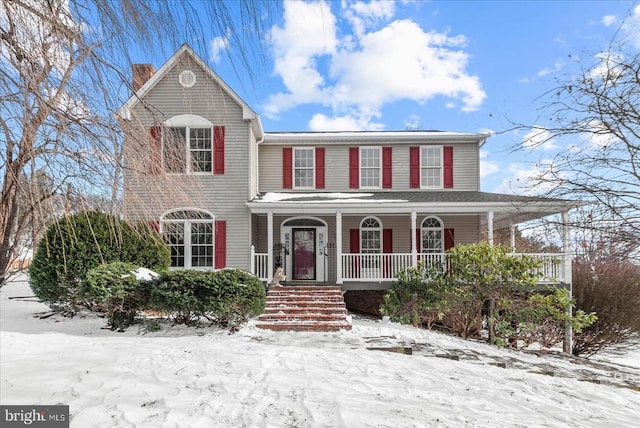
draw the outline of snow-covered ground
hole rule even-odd
[[[353,331],[334,333],[277,333],[256,329],[251,323],[234,335],[212,328],[191,329],[165,326],[161,331],[151,333],[135,326],[122,334],[104,329],[105,320],[91,315],[66,318],[55,316],[40,319],[49,309],[34,299],[19,298],[32,295],[24,276],[0,289],[0,404],[69,404],[72,427],[498,427],[637,427],[640,416],[640,347],[630,348],[626,354],[595,363],[553,354],[543,356],[505,350],[432,332],[381,321],[355,319]],[[412,355],[370,349],[394,346],[413,347]]]

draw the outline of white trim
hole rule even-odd
[[[315,147],[292,147],[292,188],[299,190],[306,190],[315,189],[316,185],[316,158]],[[296,167],[295,163],[296,157],[296,151],[312,151],[312,162],[313,164],[311,168],[312,172],[312,186],[296,186]],[[303,168],[307,170],[310,168]]]
[[[435,131],[348,131],[344,132],[303,132],[281,133],[264,133],[264,143],[268,144],[289,143],[293,141],[301,143],[317,143],[329,141],[333,143],[342,143],[346,144],[362,142],[363,143],[378,141],[391,144],[395,141],[402,142],[407,142],[425,141],[455,143],[455,142],[466,143],[478,143],[482,144],[490,135],[488,134],[474,133],[441,132]]]
[[[420,167],[419,169],[420,173],[420,189],[427,189],[432,190],[437,189],[439,190],[444,188],[444,151],[442,145],[420,145],[419,155]],[[439,149],[440,153],[440,164],[439,169],[440,173],[439,180],[440,182],[438,186],[428,186],[423,183],[423,176],[422,172],[423,168],[428,168],[435,169],[435,167],[431,167],[423,166],[422,159],[423,161],[423,149]]]
[[[209,127],[213,127],[213,123],[203,117],[197,115],[189,114],[183,114],[179,115],[175,115],[163,122],[163,125],[167,127],[174,127],[183,126],[203,128]]]
[[[440,237],[441,247],[434,253],[444,253],[445,249],[445,237],[444,232],[445,228],[443,220],[439,216],[433,215],[429,215],[424,217],[420,223],[420,254],[428,253],[432,253],[432,251],[425,251],[426,249],[423,244],[424,243],[423,234],[423,230],[432,231],[436,231],[436,230],[440,232]],[[437,220],[440,224],[440,228],[430,227],[424,227],[424,223],[429,219],[433,219]]]
[[[163,122],[163,126],[161,150],[161,157],[162,165],[165,170],[165,145],[167,134],[165,129],[172,128],[185,128],[185,168],[184,172],[174,172],[166,171],[170,175],[209,175],[213,174],[214,166],[214,126],[210,121],[203,117],[190,114],[175,115]],[[210,136],[211,170],[207,171],[192,171],[192,150],[190,146],[191,134],[191,129],[210,129]],[[195,150],[198,151],[205,151],[203,150]]]
[[[383,164],[382,153],[382,146],[363,146],[359,147],[358,158],[358,171],[359,189],[368,190],[378,189],[382,189],[382,175],[383,173],[382,168]],[[375,186],[363,186],[362,184],[363,176],[362,172],[363,168],[362,156],[363,150],[377,150],[378,154],[379,163],[378,170],[378,184]],[[364,167],[364,168],[373,170],[375,167]]]
[[[177,208],[171,210],[165,211],[160,217],[159,227],[160,233],[163,236],[165,224],[170,223],[174,224],[178,223],[183,225],[183,241],[184,252],[183,257],[184,261],[183,266],[172,266],[170,269],[176,270],[181,269],[188,269],[209,270],[215,268],[215,253],[216,245],[215,218],[214,214],[206,210],[198,208]],[[211,249],[212,253],[210,266],[192,266],[192,251],[191,234],[192,236],[191,225],[195,223],[205,223],[211,225],[211,232],[212,240]],[[179,212],[192,212],[202,214],[210,218],[186,218],[166,219],[168,215]]]

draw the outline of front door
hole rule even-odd
[[[316,280],[316,228],[292,228],[293,242],[292,266],[293,280]]]

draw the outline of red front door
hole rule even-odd
[[[293,236],[293,280],[316,280],[315,260],[316,252],[316,228],[293,228],[292,232]]]

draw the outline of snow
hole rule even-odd
[[[394,203],[409,202],[405,199],[383,199],[379,200],[373,199],[363,199],[374,195],[370,193],[292,193],[266,192],[258,202],[271,202],[294,203],[300,203],[299,198],[320,198],[317,200],[309,200],[305,201],[306,205],[315,203],[324,204],[333,202],[348,203]]]
[[[50,315],[46,306],[32,298],[18,298],[32,295],[24,275],[0,289],[0,404],[69,404],[72,427],[476,427],[523,427],[527,426],[574,427],[636,426],[640,408],[640,347],[629,348],[620,365],[612,355],[605,361],[593,362],[553,354],[541,355],[504,350],[481,343],[391,323],[354,317],[353,330],[334,333],[281,333],[259,330],[251,323],[233,335],[209,326],[197,329],[166,325],[158,332],[148,332],[140,325],[121,333],[104,329],[105,320],[87,312],[71,318]],[[411,346],[413,355],[366,349]]]

